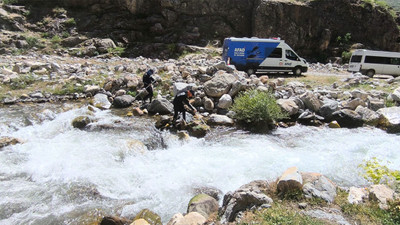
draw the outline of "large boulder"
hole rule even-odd
[[[96,94],[93,99],[93,106],[100,109],[110,109],[111,105],[111,104],[108,99],[108,96],[104,94]]]
[[[224,109],[228,109],[232,104],[233,103],[232,98],[229,94],[224,94],[224,96],[223,94],[219,100],[218,105],[219,108]]]
[[[377,201],[380,205],[381,208],[385,209],[387,208],[387,204],[389,201],[393,201],[395,193],[394,191],[385,185],[379,184],[377,185],[372,185],[369,190],[369,199],[373,201]]]
[[[230,126],[234,125],[234,123],[233,119],[229,118],[228,116],[215,114],[211,114],[207,122],[212,125],[223,125]]]
[[[291,116],[296,115],[299,111],[299,107],[294,99],[279,99],[278,98],[277,103],[283,110],[284,111],[288,113],[290,117]]]
[[[334,199],[337,195],[336,191],[336,187],[334,183],[323,175],[320,174],[314,177],[316,178],[306,182],[305,180],[303,187],[303,191],[305,195],[306,198],[319,198],[329,203],[333,203]]]
[[[314,112],[319,112],[320,109],[322,105],[322,103],[319,99],[317,95],[314,93],[309,91],[301,95],[300,98],[304,103],[306,107],[307,108]]]
[[[152,102],[148,108],[149,113],[155,114],[159,113],[161,115],[165,115],[173,113],[173,104],[169,101],[168,100],[163,98],[159,98],[152,101]]]
[[[113,103],[114,107],[119,108],[126,108],[128,107],[134,102],[135,98],[133,96],[129,95],[121,95],[123,96],[118,96],[114,99]]]
[[[392,133],[396,133],[400,132],[400,107],[391,107],[389,108],[383,108],[378,110],[377,113],[379,113],[383,118],[383,120],[380,125],[381,125],[386,128],[388,132]]]
[[[363,121],[361,115],[354,111],[349,109],[344,109],[337,111],[332,114],[332,120],[336,120],[339,124],[341,127],[354,128],[359,127],[363,125]]]
[[[86,127],[91,121],[91,119],[87,116],[79,116],[74,119],[73,118],[72,125],[75,129],[76,128],[82,129]]]
[[[209,218],[210,215],[218,211],[218,207],[219,207],[218,203],[216,199],[206,194],[200,194],[198,195],[197,195],[191,199],[188,206],[187,213],[193,212],[197,212],[199,213],[206,218]]]
[[[339,109],[339,103],[337,101],[328,99],[323,101],[323,104],[320,109],[320,113],[325,119],[330,120],[332,116],[333,113]]]
[[[297,167],[292,167],[288,169],[281,175],[281,176],[278,181],[277,186],[278,193],[283,196],[289,195],[287,196],[297,195],[302,192],[303,185],[303,181],[302,176],[299,171]]]
[[[265,194],[265,191],[261,191],[258,183],[252,183],[243,186],[234,192],[228,192],[224,197],[223,204],[221,208],[221,223],[229,222],[233,222],[235,220],[238,213],[247,209],[249,209],[254,206],[260,206],[264,204],[272,204],[273,200]]]
[[[227,73],[223,71],[218,71],[211,80],[207,81],[204,85],[204,90],[207,96],[218,98],[219,98],[223,95],[228,93],[232,86],[232,85],[236,80],[235,76],[231,74]]]
[[[361,118],[364,122],[364,123],[372,126],[376,126],[379,124],[380,120],[380,114],[372,110],[367,108],[360,105],[355,110],[360,116],[361,114]]]

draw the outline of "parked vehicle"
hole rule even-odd
[[[237,38],[231,37],[224,40],[222,59],[229,65],[234,65],[239,70],[247,72],[249,74],[253,74],[257,72],[293,72],[294,75],[300,75],[304,72],[307,72],[308,68],[307,62],[296,54],[291,47],[284,42],[284,40],[276,39],[246,38]]]
[[[400,53],[398,52],[378,51],[374,51],[362,49],[363,50],[358,50],[354,51],[350,59],[348,71],[351,72],[360,72],[365,75],[372,77],[376,74],[381,74],[399,76],[400,74]]]

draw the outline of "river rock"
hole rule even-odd
[[[273,200],[262,191],[260,189],[257,185],[259,183],[251,183],[247,185],[244,185],[234,192],[229,192],[225,195],[223,200],[223,204],[221,208],[221,223],[229,222],[233,222],[235,219],[238,213],[242,211],[250,208],[254,206],[260,206],[264,204],[272,204]]]
[[[106,94],[102,94],[98,93],[100,94],[96,94],[93,99],[93,106],[100,109],[109,109],[111,108],[111,104],[108,99],[108,96]]]
[[[204,194],[199,194],[192,198],[189,203],[187,210],[187,213],[193,212],[197,212],[199,213],[206,218],[209,218],[210,215],[218,211],[218,207],[219,207],[218,203],[216,199],[208,195]]]
[[[363,203],[367,198],[368,200],[368,191],[364,188],[350,187],[349,194],[347,199],[350,204],[359,204]]]
[[[284,172],[279,179],[277,183],[277,189],[279,194],[284,196],[286,195],[290,195],[294,194],[295,195],[302,192],[303,185],[303,181],[302,176],[298,170],[297,167],[291,167]]]
[[[17,143],[22,143],[22,141],[16,138],[8,137],[0,137],[0,149],[7,146],[12,145],[19,144]]]
[[[400,107],[392,107],[388,108],[383,108],[378,110],[377,113],[379,113],[383,118],[382,122],[379,124],[381,125],[386,128],[387,128],[387,131],[391,133],[396,133],[400,132]]]
[[[131,221],[125,218],[121,218],[114,216],[105,216],[107,217],[103,217],[103,218],[99,225],[123,225],[130,224]]]
[[[344,103],[343,106],[343,108],[352,109],[350,110],[355,110],[358,106],[362,106],[365,107],[366,105],[364,101],[359,98],[354,98],[356,99],[353,99]]]
[[[319,100],[317,95],[315,93],[308,91],[300,96],[300,98],[304,103],[306,107],[314,112],[319,112],[320,109],[322,105],[321,101]]]
[[[191,212],[184,216],[180,213],[174,215],[167,224],[168,225],[199,225],[203,224],[207,221],[206,218],[199,213],[195,212]]]
[[[87,116],[78,116],[80,117],[76,117],[72,122],[72,126],[76,128],[82,129],[86,127],[91,121],[91,119]]]
[[[393,100],[399,102],[400,102],[400,87],[398,87],[398,89],[397,87],[391,95]]]
[[[324,220],[326,220],[336,223],[334,224],[347,225],[351,225],[343,216],[340,210],[332,208],[325,208],[321,209],[317,209],[305,211],[302,212],[302,214],[304,214],[308,216]]]
[[[149,105],[148,109],[149,113],[155,114],[159,113],[161,115],[173,114],[173,104],[166,99],[162,98],[158,98],[158,99],[153,100],[151,104]]]
[[[134,221],[129,225],[150,225],[146,220],[142,219],[139,219]]]
[[[227,72],[222,71],[218,71],[211,80],[207,81],[204,85],[204,90],[207,96],[219,98],[224,94],[227,94],[231,88],[232,87],[232,83],[236,81],[236,79],[234,75],[226,73]]]
[[[356,108],[355,112],[357,112],[360,116],[361,114],[361,118],[364,122],[364,123],[372,126],[376,126],[379,124],[380,120],[380,114],[374,111],[360,105]]]
[[[219,100],[218,105],[219,108],[224,109],[228,109],[232,104],[232,97],[228,94],[224,94],[224,96],[223,94]]]
[[[359,127],[363,125],[363,121],[361,115],[354,111],[349,109],[342,109],[342,110],[334,112],[331,119],[337,121],[341,127],[354,128]]]
[[[214,125],[223,125],[230,126],[234,125],[234,123],[233,119],[229,118],[228,116],[215,114],[211,114],[208,120],[208,123]]]
[[[232,84],[232,86],[228,94],[233,97],[235,97],[240,91],[244,89],[245,86],[238,80],[236,82],[235,80]]]
[[[118,96],[114,99],[113,103],[114,107],[119,108],[126,108],[130,106],[133,102],[136,99],[130,95],[121,95],[123,96]]]
[[[387,209],[387,205],[388,201],[393,201],[395,192],[391,189],[385,185],[379,184],[377,185],[372,185],[369,189],[369,198],[370,200],[379,202],[382,209]]]
[[[329,120],[331,119],[333,113],[338,110],[339,106],[339,103],[336,101],[334,100],[328,99],[323,101],[323,104],[320,109],[320,112],[323,117]]]
[[[291,116],[296,115],[299,111],[299,107],[296,103],[294,99],[279,99],[278,98],[277,103],[283,110],[284,111],[288,113],[290,117]]]
[[[333,202],[336,195],[337,195],[336,191],[336,187],[335,184],[324,176],[320,174],[316,177],[316,178],[308,182],[304,182],[303,188],[303,192],[304,192],[306,198],[313,198],[313,197],[322,199],[329,203]]]
[[[162,225],[161,218],[160,216],[148,209],[143,209],[135,216],[134,221],[139,219],[143,219],[147,221],[150,225]]]
[[[212,111],[214,108],[214,103],[210,98],[206,97],[204,97],[203,100],[204,104],[203,102],[204,108],[208,111]]]

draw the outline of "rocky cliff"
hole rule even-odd
[[[278,0],[146,0],[89,0],[85,1],[71,0],[57,0],[53,1],[39,0],[20,0],[19,4],[30,5],[30,22],[36,23],[46,17],[49,11],[56,6],[67,8],[69,17],[74,18],[77,22],[77,33],[92,37],[108,37],[121,45],[132,47],[138,42],[155,43],[182,43],[204,45],[211,43],[220,43],[224,38],[229,36],[244,37],[256,36],[261,38],[270,37],[279,37],[283,39],[301,54],[309,58],[324,55],[330,55],[341,54],[345,46],[354,43],[361,43],[368,48],[396,51],[400,50],[400,36],[398,27],[394,18],[387,9],[358,0],[304,0],[300,1]],[[346,34],[350,34],[351,38],[344,41],[340,41]],[[137,50],[137,54],[147,54]]]

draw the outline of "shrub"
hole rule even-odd
[[[287,118],[287,114],[283,113],[281,109],[277,103],[275,98],[272,93],[252,89],[241,93],[236,97],[233,105],[230,109],[235,112],[235,118],[240,122],[245,125],[254,126],[254,125],[267,128],[266,125],[269,125],[275,121],[282,119]]]
[[[396,188],[400,188],[400,171],[398,170],[392,170],[387,167],[388,166],[382,165],[382,161],[377,159],[378,158],[374,157],[371,159],[366,161],[362,164],[358,166],[364,170],[364,172],[362,175],[366,180],[375,184],[379,184],[384,183],[382,184],[392,185],[394,184]]]
[[[350,60],[352,54],[351,52],[343,51],[342,54],[342,62],[344,63],[348,63]]]
[[[70,27],[76,26],[76,22],[74,18],[70,18],[65,21],[64,22],[65,26]]]

